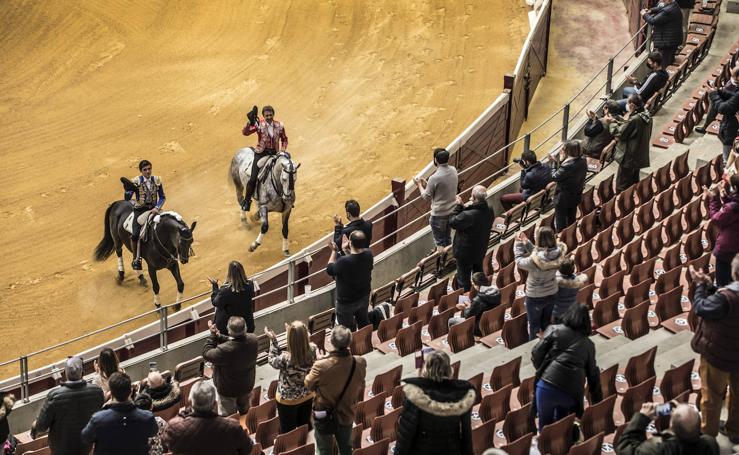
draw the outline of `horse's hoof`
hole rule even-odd
[[[119,272],[117,279],[117,281],[116,279],[118,285],[121,285],[124,280],[124,274],[123,272]]]
[[[256,250],[258,246],[257,244],[253,242],[253,243],[250,244],[249,248],[249,252],[252,252]]]
[[[176,312],[181,310],[181,305],[180,303],[176,303],[173,307],[173,311]]]
[[[148,285],[148,283],[146,279],[142,276],[140,276],[139,279],[139,285],[143,287],[147,287]]]
[[[291,254],[289,250],[283,250],[283,254],[285,257],[289,257]]]

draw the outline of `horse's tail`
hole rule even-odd
[[[104,237],[96,247],[94,253],[94,259],[97,261],[103,261],[111,255],[115,246],[110,226],[110,220],[111,212],[116,203],[112,203],[106,210],[104,220]]]

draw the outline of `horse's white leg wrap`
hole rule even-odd
[[[255,241],[257,245],[261,245],[263,238],[264,234],[260,232],[257,237]]]
[[[118,270],[119,272],[123,272],[124,270],[124,264],[122,256],[117,258],[118,266]]]
[[[283,251],[288,251],[289,249],[289,240],[285,238],[283,238],[282,241],[282,247]]]
[[[154,302],[157,307],[160,306],[160,298],[158,294],[155,294],[154,297]]]
[[[183,301],[183,294],[179,292],[177,293],[176,302],[174,303],[179,303],[182,299]]]

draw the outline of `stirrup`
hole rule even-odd
[[[250,211],[251,201],[252,198],[251,197],[244,200],[241,206],[242,210],[243,211],[248,212]]]
[[[133,270],[137,270],[138,271],[142,270],[142,265],[141,258],[139,258],[133,260],[131,265]]]

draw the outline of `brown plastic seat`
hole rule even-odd
[[[321,354],[325,354],[325,345],[326,331],[327,330],[323,329],[313,333],[309,337],[309,341],[314,344],[315,344]]]
[[[387,392],[382,392],[360,402],[355,405],[355,413],[354,422],[357,424],[363,424],[365,428],[369,428],[371,425],[375,417],[380,415],[384,415],[385,407],[385,402],[387,398]]]
[[[610,176],[600,182],[597,188],[598,204],[601,205],[611,200],[615,196],[615,192],[613,184],[614,180],[614,175],[610,175]]]
[[[685,206],[683,211],[684,215],[685,222],[687,226],[687,230],[690,231],[694,230],[700,227],[701,222],[703,221],[704,217],[702,209],[703,203],[700,198],[696,198]]]
[[[624,299],[624,306],[628,309],[633,308],[645,301],[649,300],[649,295],[650,287],[653,281],[651,277],[627,289]]]
[[[506,308],[505,305],[501,304],[494,308],[483,312],[481,316],[479,325],[481,333],[483,337],[503,329],[502,328],[505,318],[505,312]]]
[[[47,446],[36,450],[26,451],[23,452],[24,455],[52,455],[51,448]]]
[[[578,207],[581,217],[585,216],[592,213],[596,208],[595,200],[594,199],[595,187],[590,187],[582,193],[582,198],[580,203]]]
[[[640,237],[633,240],[626,245],[623,250],[623,257],[627,272],[630,273],[635,265],[637,265],[643,262],[645,258],[644,257],[642,249],[642,244],[644,240],[642,237]]]
[[[531,221],[537,218],[542,213],[545,200],[547,192],[543,189],[529,196],[526,200],[526,207],[525,214],[522,220],[522,224],[526,224]]]
[[[391,441],[395,441],[396,437],[396,431],[398,419],[404,407],[400,407],[389,412],[381,416],[377,416],[372,423],[370,430],[370,436],[374,442],[387,438]]]
[[[438,282],[430,287],[429,292],[427,296],[427,300],[433,300],[438,303],[442,296],[447,294],[448,285],[449,281],[449,277],[447,277],[442,280]]]
[[[681,301],[684,287],[681,285],[670,290],[660,294],[658,294],[658,298],[654,310],[660,322],[663,322],[682,313],[683,311]]]
[[[387,455],[389,448],[390,440],[389,438],[385,438],[365,447],[361,448],[355,448],[352,453],[355,455]]]
[[[615,229],[616,237],[618,241],[615,247],[622,248],[633,240],[635,235],[634,222],[634,216],[633,212],[629,212],[628,214],[622,217],[616,222]]]
[[[613,235],[614,225],[609,225],[595,237],[595,249],[598,254],[596,260],[600,262],[610,256],[614,250],[615,246],[613,240]]]
[[[650,302],[647,300],[631,308],[626,309],[624,316],[621,322],[621,327],[626,337],[633,340],[645,335],[649,332],[650,328],[648,318],[648,314]]]
[[[476,397],[475,404],[481,403],[482,393],[483,372],[481,372],[466,380],[471,384],[476,391]]]
[[[586,285],[579,289],[576,298],[577,302],[585,305],[592,310],[593,306],[593,293],[595,290],[595,283],[591,283]]]
[[[174,378],[177,382],[181,382],[187,379],[194,378],[198,378],[202,377],[204,368],[204,361],[202,357],[196,357],[196,358],[177,364],[174,371]]]
[[[481,455],[484,451],[494,446],[495,421],[490,420],[477,427],[472,430],[472,437],[473,455]]]
[[[544,426],[540,433],[538,441],[538,448],[541,453],[555,455],[566,455],[573,443],[572,436],[572,431],[576,415],[573,413],[551,424]]]
[[[272,453],[275,455],[279,455],[302,446],[306,444],[308,436],[309,430],[308,424],[305,424],[289,432],[278,435],[274,441],[274,447]]]
[[[255,433],[259,422],[266,421],[276,416],[277,409],[275,400],[271,399],[258,406],[250,407],[247,412],[245,420],[246,426],[250,433]]]
[[[595,264],[590,267],[584,270],[577,272],[584,274],[587,278],[587,282],[593,283],[594,282],[597,269],[597,268]]]
[[[618,371],[618,364],[615,364],[610,367],[606,369],[601,371],[600,378],[602,395],[604,399],[617,394],[616,383],[616,378]]]
[[[464,293],[464,289],[460,288],[449,294],[442,296],[439,301],[437,307],[439,314],[451,308],[455,308],[459,301],[459,297]]]
[[[496,276],[496,280],[495,284],[500,290],[506,286],[516,282],[515,273],[515,269],[516,265],[514,261],[499,270]]]
[[[609,397],[604,398],[600,403],[589,405],[585,410],[580,421],[580,427],[583,434],[586,439],[602,432],[606,434],[612,433],[616,428],[613,418],[613,413],[617,395],[614,394]]]
[[[679,242],[684,232],[682,221],[682,211],[678,210],[663,221],[664,229],[667,240],[667,245],[673,245],[678,242]]]
[[[640,264],[635,265],[631,272],[629,281],[632,286],[642,282],[647,279],[654,280],[654,271],[656,263],[658,258],[653,256],[652,258]]]
[[[676,157],[673,161],[672,171],[675,177],[673,182],[683,178],[688,175],[689,175],[690,171],[688,161],[689,150],[686,150],[684,153]]]
[[[580,236],[584,242],[593,239],[598,232],[598,217],[597,211],[593,210],[582,218],[579,224]]]
[[[617,199],[613,198],[606,202],[601,205],[601,210],[599,216],[599,222],[601,226],[609,226],[614,225],[618,218],[616,211],[616,200]]]
[[[419,269],[417,282],[416,283],[415,290],[417,291],[426,287],[435,281],[439,273],[441,264],[442,252],[440,251],[436,251],[420,260],[417,265]]]
[[[606,278],[601,282],[598,293],[600,298],[604,299],[612,295],[616,294],[620,295],[623,294],[623,281],[626,274],[626,270],[621,270]]]
[[[408,316],[408,323],[412,324],[418,321],[422,321],[423,324],[426,325],[430,322],[430,320],[433,315],[433,310],[435,307],[435,301],[428,301],[422,304],[410,309]],[[401,325],[402,323],[402,317],[401,319]],[[378,329],[379,332],[379,326]]]
[[[417,284],[421,276],[421,268],[417,266],[402,275],[395,280],[396,286],[395,290],[396,298],[406,297],[418,291],[418,287]],[[440,252],[436,252],[433,254],[440,254]]]
[[[532,402],[535,391],[535,376],[531,376],[522,380],[517,390],[516,396],[519,406],[523,406],[524,405]]]
[[[692,182],[692,174],[688,174],[679,180],[675,186],[676,192],[678,199],[680,208],[681,207],[687,204],[693,197],[695,193],[694,192]]]
[[[593,324],[596,329],[611,323],[619,319],[618,304],[621,295],[617,293],[595,303],[592,318]]]
[[[660,384],[659,389],[664,402],[668,402],[676,398],[686,392],[692,392],[692,388],[691,375],[694,367],[695,359],[691,359],[683,364],[666,371]]]
[[[699,190],[710,187],[713,182],[711,176],[711,162],[706,163],[706,164],[695,169],[693,173],[696,184],[699,186]]]
[[[685,237],[684,244],[684,252],[688,259],[688,260],[692,260],[700,258],[703,254],[705,250],[701,241],[702,239],[702,231],[699,229],[692,232]]]
[[[682,265],[681,250],[682,244],[679,242],[674,245],[664,250],[662,254],[662,268],[663,272],[668,272]]]
[[[394,302],[395,289],[396,283],[393,281],[384,285],[379,288],[373,290],[370,296],[370,301],[373,307],[374,306],[380,303],[387,302],[391,303]]]
[[[651,199],[654,195],[653,184],[654,174],[650,173],[647,177],[642,179],[636,184],[635,191],[636,195],[638,199],[638,204],[642,205]]]
[[[510,264],[514,262],[514,243],[516,239],[512,238],[508,240],[500,243],[500,244],[495,250],[495,261],[496,265],[495,269],[497,270]]]
[[[652,401],[652,394],[656,380],[656,376],[651,376],[640,383],[627,389],[623,395],[620,405],[620,419],[616,419],[618,424],[628,421],[635,412],[639,411],[643,403]]]
[[[399,330],[395,340],[396,347],[400,356],[408,355],[413,353],[422,348],[421,337],[422,324],[420,321]]]
[[[333,327],[335,318],[335,310],[333,307],[329,309],[317,314],[310,316],[308,322],[308,328],[311,333],[315,333],[321,330],[330,329]]]
[[[510,410],[510,399],[513,387],[510,383],[496,391],[483,397],[479,408],[478,412],[482,421],[485,422],[492,420],[494,422],[502,421]]]
[[[708,243],[707,250],[712,251],[715,245],[719,232],[719,228],[713,222],[709,221],[706,225],[703,230],[705,235],[705,238]]]
[[[617,200],[617,205],[620,217],[623,217],[627,214],[633,213],[636,206],[634,195],[636,186],[633,185],[621,192],[616,196]]]
[[[420,296],[419,293],[414,293],[406,297],[399,299],[395,302],[394,309],[394,314],[405,314],[407,315],[412,307],[416,307],[418,304]]]
[[[403,320],[405,316],[405,313],[396,314],[390,318],[380,321],[377,332],[379,340],[382,342],[389,340],[397,336],[398,331],[402,328]],[[430,302],[432,307],[433,307],[433,302]]]
[[[635,217],[637,225],[636,233],[640,235],[644,233],[648,229],[655,224],[654,207],[654,198],[651,198],[638,207],[635,213]]]
[[[454,353],[460,352],[475,345],[474,331],[475,323],[475,317],[467,318],[463,323],[456,324],[449,328],[448,341],[451,351]]]
[[[656,217],[656,221],[660,221],[664,220],[672,214],[675,207],[673,199],[674,191],[675,191],[673,187],[669,187],[657,195],[655,202],[656,207],[658,213]]]
[[[582,244],[574,250],[574,256],[573,254],[574,261],[578,270],[583,270],[587,269],[592,266],[594,262],[592,252],[592,246],[594,241],[592,239]]]
[[[372,394],[378,394],[384,391],[390,391],[400,384],[400,380],[402,373],[402,365],[399,365],[383,373],[376,375],[373,381],[371,389]]]
[[[567,247],[568,251],[573,251],[577,246],[579,242],[577,235],[577,223],[574,223],[569,226],[560,232],[559,238]]]
[[[513,302],[511,306],[510,317],[514,318],[526,312],[525,305],[525,297],[517,297]]]
[[[618,251],[612,255],[608,257],[602,262],[601,267],[601,274],[603,278],[609,277],[622,270],[623,268],[621,264],[622,251]]]
[[[493,221],[491,237],[491,242],[495,238],[504,239],[511,235],[521,227],[523,217],[525,213],[527,205],[526,202],[521,202],[504,213]]]
[[[505,435],[506,441],[515,441],[521,437],[526,435],[534,431],[533,422],[530,416],[530,412],[531,404],[527,404],[516,410],[513,410],[507,413],[502,428],[503,434]]]
[[[581,443],[573,445],[570,449],[567,455],[600,455],[602,450],[602,446],[604,437],[604,433],[599,433],[586,440]]]
[[[373,326],[370,324],[354,332],[351,338],[350,351],[355,355],[365,355],[373,350],[372,339]]]
[[[654,182],[657,193],[660,193],[667,189],[672,183],[671,170],[670,172],[671,163],[668,162],[657,170],[654,176]]]
[[[456,311],[456,307],[451,307],[445,311],[432,316],[428,325],[428,331],[432,339],[435,339],[447,334],[449,330],[448,323],[449,319],[453,316]]]
[[[489,384],[492,390],[495,391],[502,389],[505,385],[511,385],[517,388],[520,384],[520,376],[519,376],[522,357],[519,356],[501,365],[499,365],[493,368]]]
[[[511,442],[501,447],[501,451],[502,450],[509,455],[529,455],[531,446],[532,439],[535,433],[531,432],[516,440]]]
[[[628,385],[631,386],[640,384],[647,379],[655,375],[654,364],[657,348],[656,346],[649,349],[640,354],[634,356],[629,359],[624,370],[624,376]]]
[[[662,230],[663,228],[661,224],[656,224],[655,226],[647,231],[643,238],[644,242],[644,246],[647,252],[647,258],[656,258],[662,250],[664,246],[664,243],[662,235]]]
[[[501,336],[505,345],[508,349],[512,349],[528,342],[528,324],[527,315],[524,311],[524,313],[504,322]]]
[[[394,387],[393,392],[391,398],[391,404],[393,409],[396,409],[402,406],[405,399],[405,395],[403,391],[403,385],[398,385]],[[453,376],[454,379],[457,379],[457,377]],[[459,362],[458,360],[457,365],[458,367]],[[456,371],[458,374],[458,369]],[[454,367],[454,364],[451,366]]]
[[[279,433],[279,417],[275,417],[267,420],[259,421],[256,430],[254,438],[255,442],[261,445],[264,449],[271,447]]]

